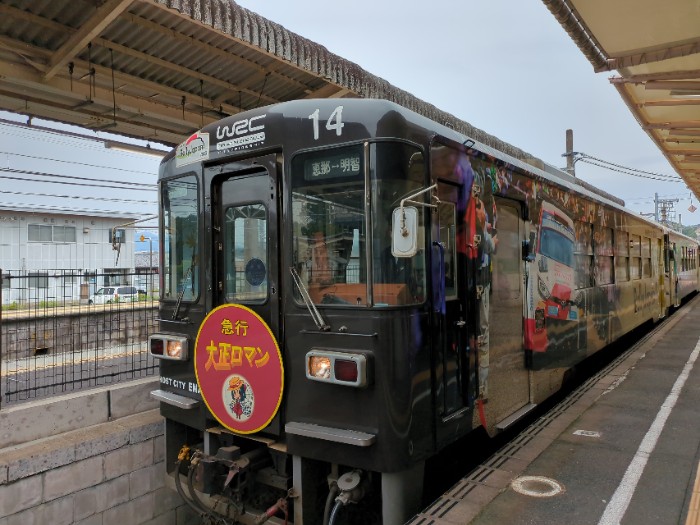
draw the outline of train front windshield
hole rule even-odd
[[[295,268],[314,303],[320,304],[352,306],[392,306],[422,303],[425,287],[425,251],[423,245],[413,258],[396,258],[391,255],[391,214],[401,199],[425,186],[423,156],[417,148],[403,144],[387,142],[369,146],[369,159],[363,145],[330,149],[299,155],[293,160],[291,177],[293,222],[292,255]],[[420,228],[424,227],[424,213],[420,211]],[[301,297],[295,289],[299,302]]]
[[[164,238],[163,271],[161,288],[164,299],[173,300],[180,298],[189,301],[195,300],[199,293],[198,279],[199,231],[198,186],[196,177],[192,175],[162,182],[161,190],[162,214]]]

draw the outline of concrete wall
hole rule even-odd
[[[157,307],[150,302],[95,306],[86,311],[85,307],[51,309],[50,315],[38,315],[35,310],[3,312],[2,325],[0,332],[0,357],[4,360],[21,359],[33,356],[36,349],[44,349],[50,355],[102,348],[119,345],[136,345],[142,342],[144,347],[149,335],[155,332]]]
[[[0,525],[66,525],[70,524],[91,525],[193,525],[201,522],[172,489],[165,487],[163,420],[148,393],[157,387],[157,378],[136,381],[21,405],[0,411]]]

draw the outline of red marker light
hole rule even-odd
[[[356,383],[358,378],[358,372],[357,363],[351,360],[337,359],[336,358],[334,371],[335,373],[335,378],[340,381]]]

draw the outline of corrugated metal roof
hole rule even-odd
[[[174,145],[205,124],[240,111],[287,100],[303,98],[353,97],[382,98],[392,101],[523,160],[531,156],[515,148],[396,87],[321,46],[227,0],[0,0],[0,108],[31,115]]]

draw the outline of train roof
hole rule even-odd
[[[382,99],[356,99],[300,99],[265,106],[233,115],[208,125],[187,139],[184,144],[200,133],[205,133],[214,138],[224,129],[232,130],[241,123],[265,116],[265,123],[276,122],[286,128],[285,121],[298,125],[307,121],[312,108],[321,107],[326,108],[342,106],[361,116],[356,120],[362,123],[363,133],[350,138],[350,140],[369,137],[376,138],[390,136],[390,130],[396,129],[400,126],[418,128],[428,133],[432,132],[459,143],[474,142],[473,148],[514,167],[532,174],[544,180],[563,186],[591,199],[601,201],[628,214],[632,213],[624,207],[624,201],[534,157],[522,157],[523,151],[496,140],[496,145],[505,147],[501,149],[454,128],[451,121],[443,124],[393,102]],[[217,148],[216,138],[209,144],[210,160],[228,157],[231,153],[220,153]],[[280,136],[269,124],[266,129],[272,136],[269,143],[279,145]],[[173,162],[177,148],[163,158],[162,165]],[[666,227],[641,215],[636,215],[641,221],[661,227]],[[297,133],[293,133],[289,135],[292,141]],[[348,141],[344,138],[339,144]],[[324,143],[329,146],[334,144]]]

